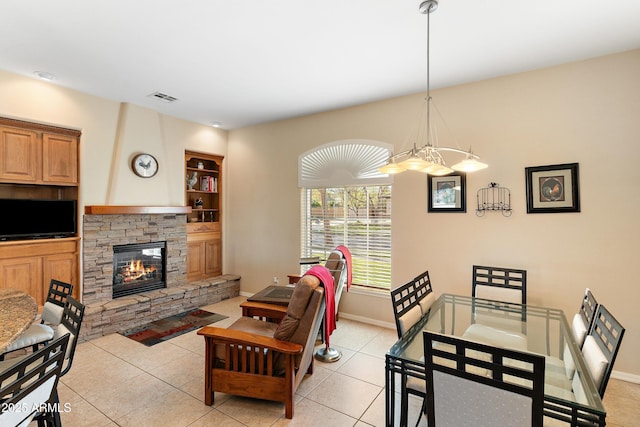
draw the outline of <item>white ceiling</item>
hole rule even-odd
[[[419,0],[180,0],[108,0],[96,1],[64,0],[1,0],[2,22],[0,26],[0,69],[28,76],[37,70],[55,74],[55,84],[120,102],[128,102],[199,123],[220,122],[225,129],[229,129],[348,106],[421,91],[426,89],[426,16],[418,13]],[[527,0],[441,0],[437,11],[431,14],[431,89],[575,61],[640,47],[640,0],[558,0],[543,2]],[[169,105],[147,96],[157,90],[179,100]]]

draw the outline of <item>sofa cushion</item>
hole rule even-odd
[[[277,324],[248,317],[240,317],[226,329],[241,331],[257,335],[268,337],[272,337],[275,331]],[[215,345],[215,358],[223,362],[225,359],[225,345]]]
[[[315,289],[320,286],[320,281],[317,277],[310,275],[305,275],[300,279],[296,285],[287,308],[287,313],[273,334],[274,338],[286,341],[289,341],[296,331],[303,316],[308,306],[309,300]]]

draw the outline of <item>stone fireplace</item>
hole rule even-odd
[[[83,215],[83,304],[90,304],[110,302],[113,298],[114,258],[114,247],[126,245],[144,245],[154,242],[165,242],[166,246],[165,280],[167,288],[183,285],[187,283],[186,274],[186,255],[187,251],[186,230],[186,215],[180,214],[133,214]]]
[[[189,207],[86,206],[83,218],[83,262],[82,302],[87,306],[80,335],[85,340],[134,327],[197,307],[207,305],[239,294],[239,277],[234,275],[224,275],[195,282],[187,282],[187,256],[186,211]],[[143,273],[130,272],[139,268]],[[162,258],[164,266],[157,264]],[[122,254],[121,260],[116,259]]]

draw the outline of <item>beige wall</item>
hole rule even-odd
[[[81,194],[81,205],[184,205],[184,150],[188,149],[226,156],[227,132],[160,114],[152,110],[133,105],[118,103],[67,89],[53,84],[0,71],[0,116],[44,123],[82,130],[80,166]],[[131,172],[130,163],[133,156],[140,152],[149,152],[159,160],[159,170],[155,178],[141,179]]]
[[[577,311],[585,287],[590,287],[601,303],[605,304],[628,329],[615,370],[640,376],[638,316],[640,293],[635,265],[639,255],[640,227],[638,220],[640,172],[636,165],[640,155],[640,50],[436,91],[432,91],[433,99],[452,132],[439,128],[440,144],[455,146],[452,134],[464,149],[470,145],[491,167],[467,177],[467,214],[426,213],[426,176],[409,171],[396,177],[393,189],[393,284],[398,285],[428,268],[436,292],[470,294],[471,266],[476,263],[528,269],[530,302],[564,309],[568,314]],[[298,271],[300,191],[297,187],[297,160],[300,153],[330,141],[354,138],[377,140],[394,144],[397,150],[406,149],[407,130],[413,126],[424,95],[419,94],[370,104],[231,131],[228,148],[228,236],[225,253],[228,269],[242,276],[242,291],[254,292],[271,283],[272,277]],[[526,214],[524,167],[579,162],[582,213]],[[510,189],[514,213],[509,219],[493,211],[480,218],[475,215],[475,192],[492,181]],[[340,310],[351,315],[392,323],[390,300],[354,292],[345,297]]]
[[[622,54],[433,92],[435,102],[462,148],[473,147],[491,167],[468,177],[467,214],[426,214],[426,176],[408,172],[395,178],[393,198],[393,283],[398,285],[428,268],[437,292],[470,293],[471,264],[478,263],[526,268],[529,272],[529,301],[575,312],[585,287],[591,287],[600,301],[608,306],[628,329],[616,370],[640,376],[640,363],[634,357],[640,349],[637,308],[640,293],[633,267],[638,257],[640,227],[636,219],[640,203],[636,186],[640,173],[634,164],[640,156],[640,96],[640,50]],[[242,275],[242,292],[254,292],[269,284],[275,275],[285,282],[287,273],[298,271],[299,241],[299,190],[297,186],[297,158],[300,153],[330,141],[349,139],[370,139],[394,144],[397,150],[407,148],[405,141],[423,100],[422,94],[232,131],[227,132],[162,115],[141,107],[113,102],[0,70],[0,112],[2,116],[58,125],[82,130],[81,155],[81,205],[102,204],[178,205],[183,204],[182,152],[187,149],[225,155],[224,246],[224,271]],[[582,213],[526,215],[524,167],[565,162],[580,162]],[[492,181],[511,189],[514,212],[510,219],[493,212],[480,219],[474,215],[475,192]],[[379,322],[393,322],[388,297],[362,295],[352,290],[341,302],[341,312]],[[161,163],[158,176],[147,180],[135,177],[128,168],[132,154],[142,151],[153,153]],[[456,145],[440,127],[440,144]]]

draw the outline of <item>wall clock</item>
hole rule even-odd
[[[158,163],[155,157],[151,155],[146,153],[135,155],[132,161],[132,169],[135,174],[140,177],[147,178],[153,177],[157,173],[158,169]]]

